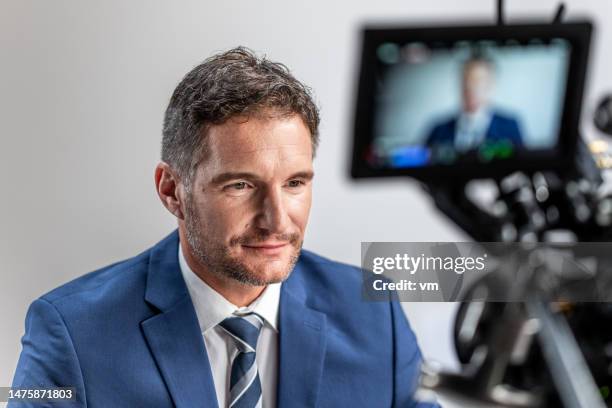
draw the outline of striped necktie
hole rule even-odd
[[[244,315],[226,318],[219,324],[228,334],[232,336],[238,349],[238,353],[234,359],[231,366],[230,385],[230,401],[228,407],[233,408],[261,408],[262,404],[262,391],[255,357],[256,355],[256,347],[260,331],[263,325],[263,319],[258,315],[254,313],[250,313]]]

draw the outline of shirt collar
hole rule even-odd
[[[484,127],[489,124],[492,116],[492,112],[490,107],[482,107],[475,112],[469,113],[462,111],[459,117],[459,126],[462,127],[467,126]]]
[[[280,283],[269,284],[258,298],[253,301],[248,307],[238,307],[230,302],[196,275],[188,265],[185,258],[179,243],[178,257],[180,269],[187,286],[189,293],[193,303],[202,333],[216,326],[226,318],[234,315],[238,315],[250,312],[254,312],[261,316],[268,325],[277,332],[278,330],[278,313],[280,297]]]

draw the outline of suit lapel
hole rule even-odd
[[[304,288],[301,281],[302,275],[300,270],[304,267],[298,262],[290,277],[282,286],[280,302],[279,345],[279,365],[277,399],[277,406],[282,407],[315,407],[317,403],[318,393],[323,370],[324,359],[326,347],[326,315],[306,306]]]
[[[218,407],[212,374],[206,350],[193,305],[180,271],[178,263],[178,234],[175,232],[151,250],[145,300],[159,309],[160,313],[140,323],[145,337],[175,404],[178,408],[199,407]]]
[[[218,407],[212,374],[206,350],[195,312],[178,264],[178,235],[176,231],[151,250],[145,296],[145,300],[159,310],[159,313],[141,322],[143,333],[177,408],[203,407]],[[282,284],[279,317],[279,364],[277,398],[277,407],[316,407],[323,369],[326,346],[326,317],[324,313],[312,309],[306,305],[303,264],[298,262],[290,277]]]

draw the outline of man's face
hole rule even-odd
[[[488,105],[493,84],[493,76],[490,66],[483,62],[474,62],[466,66],[463,74],[462,83],[463,105],[464,111],[471,113],[475,112],[480,108]]]
[[[261,286],[284,280],[290,273],[300,252],[311,205],[313,166],[311,136],[309,130],[297,114],[287,117],[253,116],[249,118],[234,118],[223,124],[209,127],[206,138],[207,152],[194,177],[191,192],[187,193],[184,224],[186,236],[194,257],[210,272],[221,278],[230,278],[249,285]]]

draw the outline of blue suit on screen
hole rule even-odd
[[[515,148],[521,148],[523,145],[523,140],[518,121],[514,118],[508,115],[503,114],[499,112],[492,112],[490,123],[485,133],[485,137],[483,142],[509,141]],[[426,145],[430,146],[439,145],[453,145],[454,143],[457,131],[458,117],[454,117],[433,127],[426,140]]]

